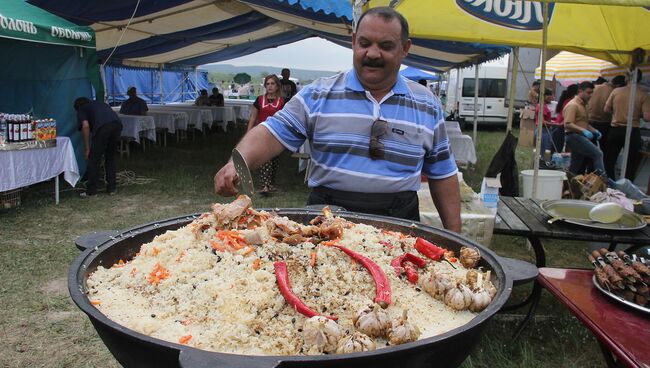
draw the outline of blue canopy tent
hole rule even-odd
[[[412,80],[416,81],[423,80],[429,80],[433,81],[440,80],[439,76],[424,72],[416,68],[411,67],[407,67],[400,70],[400,74],[405,77]]]

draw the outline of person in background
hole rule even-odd
[[[428,88],[427,81],[425,79],[422,79],[418,80],[418,83]]]
[[[608,134],[611,123],[611,113],[604,111],[605,104],[609,96],[614,89],[625,85],[625,77],[621,75],[613,78],[611,83],[605,82],[595,86],[594,92],[587,106],[590,122],[590,124],[601,132],[602,138],[599,143],[601,150],[606,154],[606,143],[608,138]],[[600,76],[599,79],[603,79]]]
[[[564,125],[563,108],[577,95],[578,89],[578,84],[572,84],[566,89],[562,92],[559,99],[555,109],[556,114],[555,121],[557,125],[562,126]],[[556,129],[552,137],[553,141],[555,145],[560,151],[564,151],[565,141],[565,129]]]
[[[84,147],[84,157],[88,162],[86,174],[87,181],[85,192],[81,193],[81,197],[89,197],[97,194],[100,163],[103,155],[107,185],[106,190],[109,195],[116,194],[116,156],[122,128],[121,120],[108,104],[100,101],[92,101],[85,97],[79,97],[74,102],[73,106],[77,113],[77,118],[82,135]]]
[[[196,98],[195,103],[196,106],[209,106],[210,102],[207,90],[205,89],[201,89],[200,92],[199,96]]]
[[[608,83],[607,79],[606,79],[601,76],[600,76],[594,81],[593,82],[594,86],[602,85],[603,84]],[[594,93],[595,95],[595,91],[594,89]],[[592,97],[593,99],[593,96]]]
[[[566,134],[566,144],[571,152],[571,159],[569,171],[576,175],[583,174],[588,164],[587,160],[590,159],[594,169],[598,175],[605,176],[605,171],[602,152],[595,142],[601,138],[602,134],[596,129],[590,125],[586,106],[593,92],[594,86],[592,82],[585,81],[578,84],[578,93],[565,107],[563,111],[564,121],[564,126]]]
[[[537,80],[533,82],[532,86],[529,91],[528,96],[528,101],[531,105],[536,106],[539,102],[540,83],[541,82]]]
[[[281,72],[282,77],[281,82],[281,90],[282,96],[287,103],[297,92],[297,87],[294,82],[290,80],[290,71],[288,68],[284,68]]]
[[[285,101],[281,94],[280,87],[281,83],[279,79],[275,74],[265,76],[264,80],[265,94],[257,97],[252,107],[247,128],[247,133],[266,120],[284,107]],[[269,195],[274,192],[279,191],[275,185],[276,173],[279,166],[279,160],[277,155],[260,166],[261,180],[263,186],[259,193],[263,195]],[[254,141],[250,144],[256,144]]]
[[[212,95],[209,96],[209,105],[212,106],[220,106],[218,107],[224,106],[224,98],[223,94],[220,93],[218,88],[214,87],[212,90]]]
[[[127,94],[130,97],[122,103],[120,107],[120,114],[129,115],[138,115],[140,116],[147,115],[148,107],[145,101],[137,96],[137,92],[136,87],[128,87]]]
[[[609,131],[605,154],[605,166],[607,173],[611,178],[615,178],[615,169],[617,158],[625,143],[627,122],[628,120],[628,107],[631,89],[631,82],[628,85],[614,89],[611,93],[605,105],[604,110],[612,114],[611,126]],[[640,162],[641,139],[640,128],[640,118],[650,122],[650,96],[637,84],[637,88],[632,115],[632,128],[625,177],[630,180],[633,181]],[[639,69],[637,76],[637,83],[642,80],[642,74]]]
[[[421,184],[421,173],[427,177],[430,192],[445,228],[457,232],[461,230],[459,185],[456,165],[446,134],[442,109],[439,102],[429,90],[399,75],[399,69],[411,46],[406,18],[390,7],[376,7],[365,12],[360,18],[352,37],[353,69],[328,78],[321,78],[304,88],[272,117],[246,134],[237,147],[251,167],[256,167],[282,152],[286,148],[295,152],[307,141],[310,146],[312,167],[308,183],[312,190],[307,203],[337,205],[352,211],[418,220],[419,210],[417,191]],[[231,160],[214,176],[215,191],[223,196],[235,194],[237,176],[233,164]]]
[[[562,150],[562,147],[556,147],[553,141],[553,136],[556,129],[563,129],[562,125],[557,123],[552,119],[549,105],[552,101],[553,97],[552,89],[546,88],[544,92],[544,99],[543,122],[541,146],[541,152],[544,153],[548,150],[552,153],[558,152]],[[539,105],[537,103],[535,115],[535,124],[537,127],[538,121]],[[534,132],[537,133],[537,128]]]

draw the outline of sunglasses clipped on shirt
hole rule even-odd
[[[373,122],[371,128],[371,132],[369,146],[369,155],[373,160],[378,159],[383,159],[385,154],[385,147],[383,143],[379,139],[386,135],[388,128],[388,122],[382,119],[378,119]]]

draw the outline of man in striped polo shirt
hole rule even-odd
[[[460,232],[460,198],[456,164],[446,135],[440,103],[428,89],[399,75],[399,68],[411,45],[408,35],[408,24],[402,16],[391,8],[374,8],[363,14],[352,37],[354,69],[328,78],[322,78],[305,87],[278,112],[247,134],[237,147],[251,167],[255,168],[282,152],[285,148],[295,152],[306,140],[310,146],[313,166],[307,185],[313,189],[307,204],[326,204],[337,205],[353,211],[419,220],[417,191],[420,185],[421,174],[427,175],[431,193],[445,228]],[[237,178],[233,164],[230,160],[215,176],[215,191],[223,196],[235,195]]]

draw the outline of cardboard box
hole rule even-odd
[[[496,216],[499,197],[499,188],[501,188],[500,177],[499,173],[496,178],[484,177],[482,181],[480,194],[479,195],[482,204],[491,212]]]
[[[535,142],[534,141],[535,127],[534,120],[530,119],[520,119],[520,128],[518,144],[522,147],[534,147]]]

